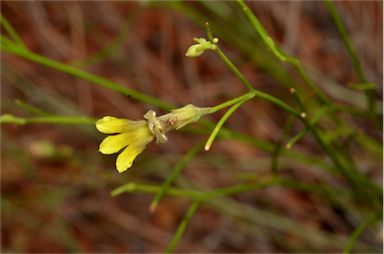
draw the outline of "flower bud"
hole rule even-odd
[[[203,38],[194,38],[194,42],[195,41],[199,44],[195,44],[191,46],[190,46],[185,55],[188,57],[195,57],[199,56],[204,53],[205,50],[216,50],[216,45],[207,40]],[[219,41],[218,40],[216,37],[214,40],[215,43]]]

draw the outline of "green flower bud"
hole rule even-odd
[[[204,53],[205,50],[216,50],[217,46],[209,41],[203,38],[194,38],[193,40],[197,42],[199,44],[195,44],[191,46],[190,46],[185,55],[188,57],[195,57],[199,56]],[[215,38],[213,40],[214,43],[217,43],[219,39]]]

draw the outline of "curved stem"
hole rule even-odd
[[[190,221],[191,220],[198,209],[201,203],[198,201],[194,201],[190,206],[185,214],[185,215],[178,227],[170,243],[167,247],[165,251],[165,253],[172,253],[176,247],[188,225]]]
[[[16,43],[21,47],[26,48],[25,44],[24,43],[20,37],[17,33],[12,26],[2,14],[0,14],[0,20],[1,24],[5,29],[13,40]]]
[[[215,51],[217,54],[224,62],[234,73],[240,80],[243,84],[248,90],[253,90],[253,87],[240,71],[224,53],[216,44],[213,39],[212,33],[208,22],[205,23],[205,24],[207,32],[208,38],[211,43],[216,45],[216,47]]]
[[[352,234],[349,238],[348,241],[343,250],[343,253],[350,253],[350,250],[351,252],[353,246],[358,238],[364,231],[364,230],[375,218],[375,213],[372,213],[370,216],[366,217],[362,223],[354,230]]]
[[[352,45],[345,27],[340,17],[337,12],[336,8],[332,0],[325,0],[325,4],[339,33],[346,49],[351,59],[354,68],[360,82],[367,83],[366,75],[365,76],[359,59]],[[374,99],[374,92],[372,91],[366,90],[367,104],[367,108],[369,112],[375,114]]]
[[[209,110],[209,114],[214,113],[220,110],[233,105],[241,101],[250,99],[255,96],[254,90],[243,95],[230,100],[212,107]]]
[[[1,124],[6,123],[10,123],[22,125],[26,124],[35,123],[61,124],[94,124],[96,120],[88,117],[82,116],[66,116],[60,115],[62,116],[56,115],[48,116],[26,117],[28,118],[17,117],[10,114],[5,114],[0,116],[0,122]]]
[[[264,43],[275,56],[281,61],[290,63],[299,73],[301,77],[304,81],[316,94],[322,102],[328,104],[332,102],[328,99],[325,95],[318,87],[315,83],[309,76],[304,69],[300,61],[296,58],[289,55],[277,46],[264,28],[261,23],[258,19],[248,7],[243,0],[237,0],[237,2],[242,9],[261,38]]]
[[[215,138],[223,125],[228,118],[248,99],[245,99],[241,101],[232,106],[224,115],[219,121],[208,139],[204,148],[207,152],[209,150]]]
[[[118,84],[107,79],[103,78],[69,65],[56,61],[38,54],[32,52],[21,47],[12,44],[6,43],[8,44],[1,45],[1,49],[7,52],[43,65],[44,65],[62,72],[70,74],[106,88],[117,92],[124,95],[129,96],[135,99],[158,107],[167,110],[171,108],[169,104],[162,101],[158,99],[139,92],[135,90],[122,85]]]
[[[150,205],[150,212],[153,212],[156,208],[160,202],[163,197],[167,192],[170,187],[170,186],[173,181],[181,172],[186,166],[198,153],[201,149],[203,144],[201,142],[196,145],[186,154],[183,157],[174,167],[172,171],[168,176],[156,194],[152,201]]]

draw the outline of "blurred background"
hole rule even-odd
[[[289,86],[303,83],[291,66],[281,63],[263,46],[259,37],[235,2],[196,1],[190,2],[143,1],[115,2],[40,1],[24,2],[3,1],[1,12],[18,33],[29,50],[105,78],[177,106],[187,105],[213,106],[246,92],[241,83],[213,51],[196,58],[186,58],[185,53],[195,37],[206,37],[204,23],[209,21],[220,46],[238,67],[255,88],[273,95],[292,105],[296,102],[289,93]],[[198,124],[191,125],[191,132],[175,132],[168,135],[169,142],[164,145],[151,144],[135,161],[132,168],[120,175],[115,168],[115,155],[107,156],[98,153],[98,144],[106,136],[98,133],[93,125],[61,125],[37,123],[25,125],[1,124],[1,252],[163,252],[190,204],[187,198],[166,196],[152,215],[148,210],[153,194],[134,192],[112,197],[110,192],[124,183],[133,181],[160,185],[184,155],[192,148],[207,139],[211,129]],[[176,250],[185,252],[341,252],[351,234],[370,213],[372,208],[355,196],[346,180],[332,171],[330,160],[309,133],[288,152],[281,153],[276,170],[271,170],[271,159],[275,144],[279,143],[289,115],[270,103],[257,99],[243,105],[224,125],[230,129],[243,134],[216,140],[209,152],[199,152],[189,163],[173,185],[182,188],[194,187],[199,190],[207,190],[266,179],[277,174],[299,184],[319,184],[344,189],[343,195],[329,195],[312,190],[275,186],[223,198],[203,205],[192,219]],[[365,106],[364,93],[351,89],[351,84],[359,82],[352,63],[324,3],[304,1],[254,1],[248,3],[274,41],[288,53],[298,57],[321,89],[335,102],[362,111]],[[24,117],[32,116],[29,105],[55,115],[88,116],[96,119],[106,115],[139,120],[151,108],[161,113],[165,111],[70,75],[2,51],[1,58],[1,113]],[[382,1],[339,1],[334,4],[341,16],[368,80],[378,85],[375,97],[380,112],[382,105],[382,60],[383,52]],[[331,121],[322,122],[322,128],[329,131],[329,139],[343,149],[369,179],[377,185],[382,185],[382,129],[363,114],[342,114],[340,118],[365,135],[366,146],[354,140],[346,129]],[[353,250],[359,252],[382,252],[382,219],[378,218],[367,226],[354,244]],[[293,122],[285,142],[304,128],[299,122]],[[318,109],[311,103],[311,93],[307,91],[307,102],[313,113]],[[224,113],[220,112],[206,118],[216,123]]]

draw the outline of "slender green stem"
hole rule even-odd
[[[277,143],[276,144],[274,149],[272,153],[271,162],[271,171],[275,173],[277,172],[278,164],[278,158],[280,154],[281,150],[282,144],[286,136],[290,130],[293,124],[294,117],[291,115],[290,115],[284,127],[281,135]]]
[[[275,177],[270,179],[261,181],[262,182],[236,184],[232,186],[206,191],[195,190],[170,187],[165,195],[168,195],[178,197],[184,197],[192,199],[196,201],[207,202],[223,196],[227,196],[234,195],[250,191],[276,186],[282,186],[288,188],[310,191],[320,193],[327,193],[331,192],[338,195],[348,194],[348,192],[343,189],[335,188],[328,185],[316,184],[310,184],[289,180],[278,177]],[[128,191],[130,193],[137,192],[156,194],[161,190],[162,186],[150,184],[138,183],[134,182],[130,182],[115,189],[111,192],[111,196],[117,196]]]
[[[301,98],[297,92],[296,89],[292,88],[291,87],[290,92],[293,96],[298,105],[301,112],[301,114],[300,112],[301,117],[306,117],[306,111],[305,107]]]
[[[276,105],[285,110],[291,114],[298,118],[301,118],[300,113],[290,106],[284,102],[277,98],[268,94],[261,92],[257,90],[254,90],[255,96],[256,97],[258,97],[268,101]]]
[[[315,113],[315,115],[311,118],[310,122],[312,125],[316,125],[320,119],[327,111],[331,109],[331,107],[327,106],[325,106],[323,107]],[[306,128],[302,130],[296,135],[287,142],[286,147],[288,149],[289,149],[302,138],[303,138],[308,131],[308,129]],[[297,96],[296,98],[301,105],[304,111],[305,109],[302,103],[301,102],[300,97]]]
[[[382,189],[372,182],[369,181],[362,173],[355,169],[350,166],[340,155],[335,149],[332,145],[325,141],[324,137],[320,133],[311,123],[309,123],[307,119],[303,118],[302,117],[302,121],[308,129],[311,132],[315,139],[322,148],[329,156],[336,167],[339,171],[353,186],[361,195],[361,197],[366,195],[372,191],[375,196],[375,200],[372,201],[378,209],[379,207],[377,200],[382,199]],[[370,189],[365,189],[368,187]]]
[[[77,116],[60,116],[54,115],[50,116],[28,117],[27,118],[17,117],[10,114],[5,114],[0,116],[0,122],[1,124],[6,123],[10,123],[22,125],[26,124],[37,123],[59,124],[93,124],[95,123],[95,119],[89,118],[89,117]]]
[[[253,26],[260,36],[262,40],[272,53],[281,61],[290,63],[297,70],[304,81],[316,94],[320,98],[323,103],[330,103],[329,99],[323,93],[309,76],[304,69],[300,61],[294,57],[290,56],[277,46],[262,25],[258,19],[248,7],[243,0],[237,0],[237,2],[240,6],[250,21]]]
[[[370,214],[372,215],[366,217],[362,222],[353,232],[349,238],[348,241],[343,250],[343,253],[350,253],[354,245],[358,238],[364,231],[367,226],[372,223],[376,216],[376,214],[374,213]]]
[[[0,35],[0,40],[1,44],[7,45],[6,44],[12,45],[16,43],[7,37],[2,35]]]
[[[2,14],[0,16],[0,20],[1,24],[5,29],[11,37],[15,43],[16,43],[20,46],[24,48],[26,48],[25,44],[24,43],[19,36],[12,26]]]
[[[253,90],[253,87],[244,76],[240,71],[229,59],[219,47],[217,46],[216,50],[215,51],[217,54],[226,64],[236,75],[247,89],[249,90]]]
[[[209,113],[213,113],[244,100],[247,100],[256,97],[263,99],[272,103],[278,106],[297,117],[301,117],[299,112],[298,112],[293,108],[281,100],[275,97],[263,92],[259,91],[255,89],[252,89],[251,91],[241,96],[235,98],[223,103],[213,107],[212,106]]]
[[[136,192],[151,193],[155,193],[155,194],[159,192],[161,188],[161,186],[131,182],[128,183],[123,185],[113,190],[111,193],[112,196],[117,196],[123,193],[128,192]],[[167,192],[167,195],[184,197],[188,197],[193,199],[200,200],[202,195],[204,192],[199,191],[182,189],[170,187]]]
[[[247,99],[244,99],[243,100],[233,105],[223,116],[219,121],[209,137],[205,145],[204,149],[207,151],[209,150],[215,138],[225,122]]]
[[[26,111],[27,111],[33,114],[42,116],[46,116],[51,115],[51,114],[39,108],[33,106],[18,99],[16,99],[15,102],[15,104]]]
[[[253,88],[253,87],[245,77],[240,71],[224,53],[223,50],[222,52],[218,46],[215,51],[219,56],[227,65],[232,71],[242,82],[250,91],[250,93],[252,93],[257,97],[264,99],[284,109],[299,118],[300,114],[300,113],[296,112],[294,109],[282,101],[275,97],[257,90]],[[208,22],[206,22],[206,26],[207,30],[208,38],[211,42],[212,43],[214,43],[212,33]]]
[[[94,124],[96,120],[88,117],[77,116],[79,117],[73,116],[45,116],[47,117],[42,117],[26,118],[28,124],[29,123],[46,123],[65,124]]]
[[[298,59],[294,59],[294,60],[289,61],[295,68],[299,73],[301,77],[304,81],[316,94],[323,103],[329,105],[327,104],[332,104],[332,103],[324,93],[320,90],[318,86],[308,74],[301,63]]]
[[[332,144],[326,141],[323,135],[316,127],[313,122],[308,121],[305,113],[301,113],[301,117],[300,119],[306,127],[306,130],[304,130],[293,138],[287,145],[287,149],[293,144],[303,137],[308,129],[312,134],[316,140],[323,149],[330,157],[338,170],[354,187],[359,193],[363,195],[367,192],[364,185],[367,184],[371,185],[370,187],[376,188],[373,184],[367,181],[366,177],[359,172],[354,166],[352,161],[348,158],[343,157],[341,153],[338,153],[336,149],[332,145]],[[301,98],[295,90],[291,90],[294,95],[297,102],[302,111],[307,112]],[[319,113],[315,116],[314,121],[317,121],[320,117],[321,113]],[[329,107],[325,106],[322,111],[324,111]]]
[[[218,197],[225,195],[232,195],[237,194],[248,191],[267,187],[281,184],[281,181],[277,178],[272,180],[260,183],[240,184],[224,188],[221,188],[209,191],[203,191],[184,189],[169,187],[166,194],[172,196],[187,197],[197,201],[203,201],[205,202]],[[147,184],[137,183],[133,182],[129,182],[113,190],[111,193],[112,196],[116,196],[121,194],[125,192],[135,192],[152,193],[157,194],[162,188],[162,186]]]
[[[203,195],[203,200],[206,201],[212,200],[219,197],[233,195],[241,193],[259,189],[263,189],[268,187],[281,185],[284,181],[283,179],[279,178],[273,178],[269,180],[264,182],[254,183],[248,183],[240,184],[232,186],[211,191],[205,193],[204,197]]]
[[[240,80],[243,84],[248,90],[253,90],[253,87],[244,76],[240,71],[216,44],[216,48],[215,51],[218,55],[224,62],[235,74]],[[212,44],[215,44],[213,38],[211,30],[208,22],[206,22],[206,27],[208,38]]]
[[[243,95],[227,101],[218,105],[214,106],[210,108],[209,113],[210,114],[214,113],[220,110],[233,105],[244,100],[247,100],[253,98],[255,95],[254,90]]]
[[[376,192],[378,188],[356,169],[353,164],[353,161],[348,158],[344,157],[334,148],[332,144],[326,141],[323,135],[316,127],[313,122],[308,121],[305,113],[301,113],[301,117],[300,119],[304,124],[306,129],[293,138],[287,145],[287,149],[293,144],[303,137],[308,129],[322,148],[329,156],[338,170],[354,187],[361,195],[366,195],[368,190],[365,189],[367,184],[372,190]],[[292,91],[299,106],[303,112],[307,112],[301,98],[298,93],[294,90]],[[320,117],[321,113],[319,113],[314,117],[314,121],[317,121]],[[329,106],[325,106],[321,111],[325,111]]]
[[[178,227],[170,243],[167,247],[165,251],[165,253],[172,253],[181,239],[181,238],[185,231],[187,226],[200,206],[200,202],[198,201],[194,201],[190,206],[187,211],[184,217]]]
[[[286,148],[289,149],[297,142],[302,138],[304,137],[307,131],[307,129],[305,129],[301,131],[288,141],[286,145]]]
[[[364,83],[368,82],[362,68],[361,64],[349,38],[348,34],[344,25],[342,21],[332,0],[326,0],[325,3],[327,8],[338,31],[340,35],[344,45],[352,61],[353,66],[360,82]],[[367,98],[367,107],[369,111],[374,113],[375,110],[374,103],[375,105],[372,91],[365,90]]]
[[[158,99],[136,91],[132,89],[111,81],[107,79],[103,78],[77,68],[48,58],[24,49],[20,47],[13,45],[7,44],[5,45],[1,45],[1,49],[7,52],[32,61],[49,67],[60,71],[66,73],[70,74],[106,88],[131,97],[135,99],[158,107],[167,110],[171,108],[170,105]]]
[[[159,190],[156,194],[150,205],[150,211],[153,212],[156,208],[160,202],[163,197],[167,192],[171,184],[174,180],[181,172],[186,166],[197,154],[202,149],[203,145],[203,143],[199,143],[193,147],[175,166],[164,182]]]
[[[287,56],[281,49],[277,47],[273,40],[269,35],[260,22],[257,18],[244,2],[243,0],[237,0],[237,1],[252,24],[260,36],[262,40],[275,56],[282,61],[288,61]]]

